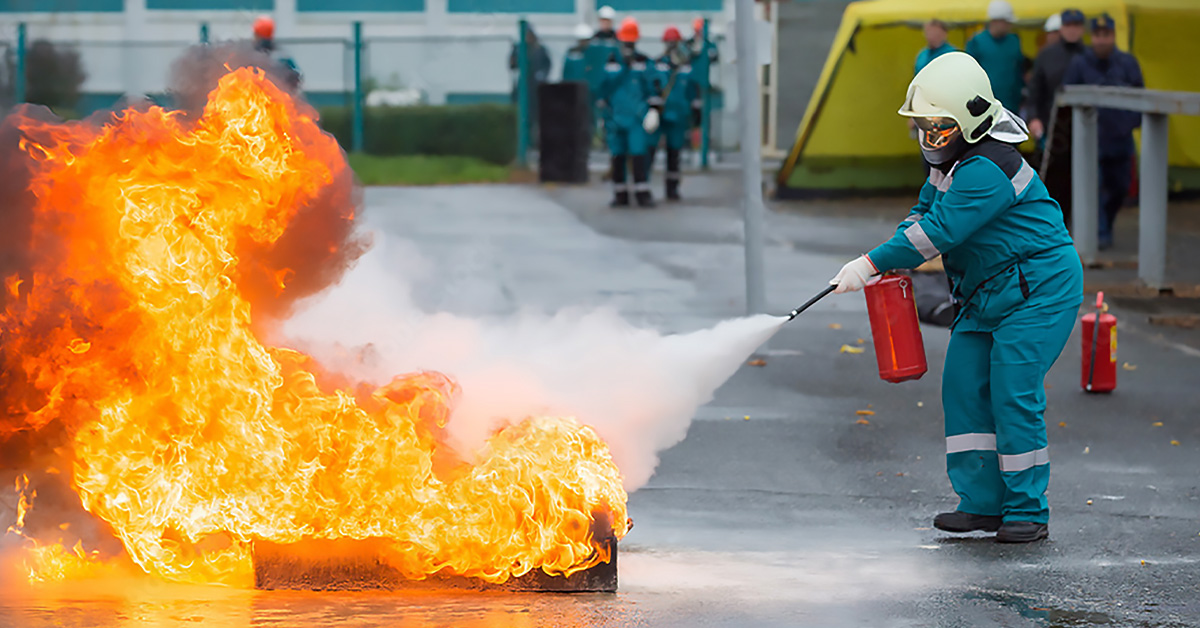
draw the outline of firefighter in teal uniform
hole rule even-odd
[[[1049,474],[1049,458],[1044,417],[1045,403],[1044,376],[1060,354],[1074,326],[1082,298],[1082,267],[1056,202],[1050,198],[1042,181],[1014,147],[1028,136],[1025,124],[994,97],[987,74],[971,56],[953,51],[935,59],[912,80],[900,114],[917,120],[921,150],[933,167],[917,203],[891,239],[849,263],[832,280],[838,292],[861,289],[873,274],[914,267],[941,254],[960,310],[951,331],[942,384],[948,474],[960,501],[956,511],[936,516],[934,526],[949,532],[997,531],[997,542],[1027,542],[1047,538],[1049,513],[1046,496]]]
[[[591,74],[587,52],[590,46],[593,33],[590,26],[581,23],[575,27],[574,34],[577,44],[569,49],[564,60],[562,78],[562,82],[590,82]]]
[[[632,172],[634,195],[640,207],[654,207],[649,185],[648,143],[647,120],[652,118],[657,121],[657,112],[650,114],[651,108],[661,106],[661,100],[653,91],[653,70],[647,57],[636,50],[635,45],[639,37],[639,26],[634,18],[626,17],[616,34],[621,43],[619,55],[605,65],[605,75],[599,90],[600,106],[606,109],[605,122],[607,141],[611,155],[612,179],[614,190],[613,207],[623,207],[631,204],[627,174],[627,163]]]
[[[661,141],[666,140],[666,152],[665,197],[669,200],[680,200],[681,165],[681,150],[686,142],[687,132],[691,123],[691,112],[693,104],[699,97],[699,89],[692,77],[691,56],[682,41],[681,33],[675,26],[668,26],[664,31],[663,38],[665,49],[663,55],[655,61],[655,86],[663,101],[659,129],[651,135],[649,161],[652,167],[655,153]]]

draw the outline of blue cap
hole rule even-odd
[[[1083,12],[1077,9],[1067,9],[1061,12],[1061,20],[1063,25],[1074,24],[1085,24],[1085,16]]]
[[[1105,13],[1095,17],[1091,21],[1090,28],[1093,32],[1099,30],[1115,30],[1115,23],[1112,17]]]

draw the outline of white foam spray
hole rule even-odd
[[[461,452],[475,451],[499,426],[532,415],[570,415],[593,427],[609,445],[629,492],[648,482],[658,462],[658,453],[682,440],[696,411],[787,319],[765,315],[724,321],[709,329],[671,336],[629,324],[612,309],[566,310],[550,315],[529,310],[506,318],[472,318],[422,311],[413,301],[411,287],[398,269],[428,268],[411,251],[377,239],[375,248],[364,256],[341,283],[301,304],[297,313],[280,328],[284,343],[312,354],[327,367],[367,382],[382,385],[398,374],[424,369],[442,371],[458,380],[464,392],[447,428],[453,446]]]

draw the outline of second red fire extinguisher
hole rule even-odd
[[[921,378],[928,371],[915,302],[911,278],[901,275],[884,275],[867,283],[864,290],[880,376],[884,380],[895,383]]]
[[[1114,315],[1108,314],[1103,292],[1097,292],[1096,312],[1087,314],[1082,317],[1082,361],[1081,386],[1085,391],[1094,393],[1109,392],[1115,389],[1117,373],[1117,320]]]

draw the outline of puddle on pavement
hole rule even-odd
[[[1023,617],[1037,621],[1046,628],[1069,628],[1108,625],[1116,625],[1115,620],[1106,614],[1090,611],[1056,608],[1040,604],[1034,599],[1010,593],[991,591],[971,591],[964,595],[965,599],[981,600],[999,604],[1015,611]]]

